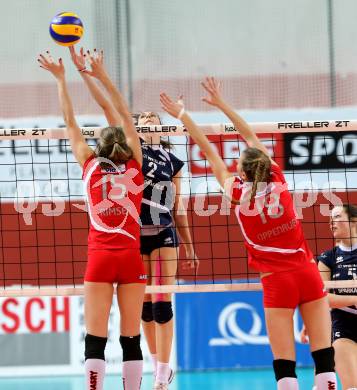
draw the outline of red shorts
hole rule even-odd
[[[294,309],[302,304],[316,300],[326,296],[323,282],[315,262],[313,262],[295,270],[276,272],[262,278],[264,307],[267,308],[289,308]]]
[[[90,250],[88,253],[88,260],[84,280],[90,282],[99,282],[125,284],[136,283],[147,283],[147,277],[143,261],[140,253],[140,249],[121,249],[117,250]]]

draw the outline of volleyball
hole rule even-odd
[[[74,13],[70,12],[62,12],[54,17],[51,22],[49,29],[51,36],[57,44],[64,46],[71,46],[75,44],[80,40],[82,36],[84,31],[82,22],[80,18]]]

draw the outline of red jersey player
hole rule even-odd
[[[195,255],[186,213],[178,212],[183,206],[180,192],[181,172],[184,163],[170,151],[171,144],[161,139],[160,135],[146,134],[140,134],[142,143],[143,163],[142,168],[145,186],[140,217],[141,223],[141,252],[146,269],[149,284],[154,285],[158,283],[165,285],[174,284],[178,261],[179,249],[179,236],[186,252],[187,264],[190,268],[198,267],[198,260]],[[170,358],[174,331],[174,324],[171,300],[171,294],[145,294],[142,316],[142,325],[152,359],[154,371],[155,388],[165,390],[173,379],[174,374],[168,363]],[[102,109],[110,127],[121,122],[121,117],[112,102],[96,84],[92,73],[80,72],[82,78],[92,96]],[[147,111],[137,115],[137,124],[142,126],[161,125],[161,120],[157,113]],[[82,47],[78,53],[72,45],[69,50],[74,64],[79,71],[86,67],[86,55]]]
[[[88,56],[92,74],[97,77],[109,94],[122,118],[121,126],[104,128],[101,133],[96,150],[92,150],[87,144],[75,119],[71,101],[67,88],[62,60],[55,63],[48,52],[38,58],[41,67],[51,72],[57,81],[60,102],[73,154],[82,167],[90,220],[90,230],[88,240],[88,258],[84,286],[86,335],[85,344],[86,389],[102,390],[105,370],[105,359],[104,355],[108,331],[108,321],[114,290],[113,284],[117,283],[117,297],[121,315],[120,334],[120,341],[123,351],[123,381],[125,390],[139,390],[141,381],[143,360],[140,344],[140,323],[146,280],[144,265],[140,253],[140,228],[138,224],[143,186],[143,176],[141,172],[142,156],[140,141],[130,113],[122,96],[112,83],[103,66],[103,56],[96,54]]]
[[[237,165],[239,178],[235,178],[228,170],[220,156],[214,151],[206,137],[196,125],[184,109],[182,101],[174,102],[165,93],[161,94],[161,101],[164,111],[181,120],[193,139],[199,146],[207,158],[218,181],[237,203],[237,216],[245,241],[250,263],[261,275],[263,290],[266,325],[274,359],[273,365],[277,382],[277,388],[281,390],[299,389],[295,369],[296,364],[295,359],[293,317],[295,309],[299,306],[303,319],[309,331],[311,348],[316,370],[316,382],[318,390],[336,389],[336,376],[334,370],[334,352],[331,346],[331,324],[326,294],[323,290],[323,284],[311,252],[305,240],[300,223],[295,214],[293,203],[282,172],[278,165],[270,158],[267,150],[246,122],[227,105],[220,95],[220,85],[212,78],[208,78],[202,84],[208,95],[203,101],[220,109],[227,115],[246,142],[248,147],[242,154]]]

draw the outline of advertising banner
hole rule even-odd
[[[271,367],[273,359],[265,326],[262,302],[262,292],[240,292],[238,293],[208,293],[178,294],[176,298],[177,324],[177,345],[178,367],[183,370],[241,368],[252,368]],[[297,365],[302,366],[312,365],[309,349],[308,345],[302,345],[299,341],[299,332],[302,326],[301,319],[295,314],[294,322],[297,358]]]
[[[84,374],[84,339],[85,335],[84,318],[84,302],[83,297],[24,297],[20,298],[0,298],[0,377],[9,376],[80,374]],[[119,342],[119,310],[114,299],[109,320],[109,330],[107,346],[105,352],[107,365],[106,372],[120,375],[121,371],[122,352]],[[150,372],[152,368],[151,359],[144,337],[141,342],[144,360],[144,372]],[[173,359],[171,364],[175,369],[175,348],[173,348]]]

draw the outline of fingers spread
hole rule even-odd
[[[201,82],[202,87],[209,93],[212,93],[212,91],[210,87],[205,82]]]
[[[212,105],[212,104],[211,100],[210,100],[206,98],[202,98],[202,102],[203,101],[208,104],[211,105]]]
[[[169,104],[173,102],[172,101],[169,96],[165,93],[160,93],[160,101],[163,103]]]

